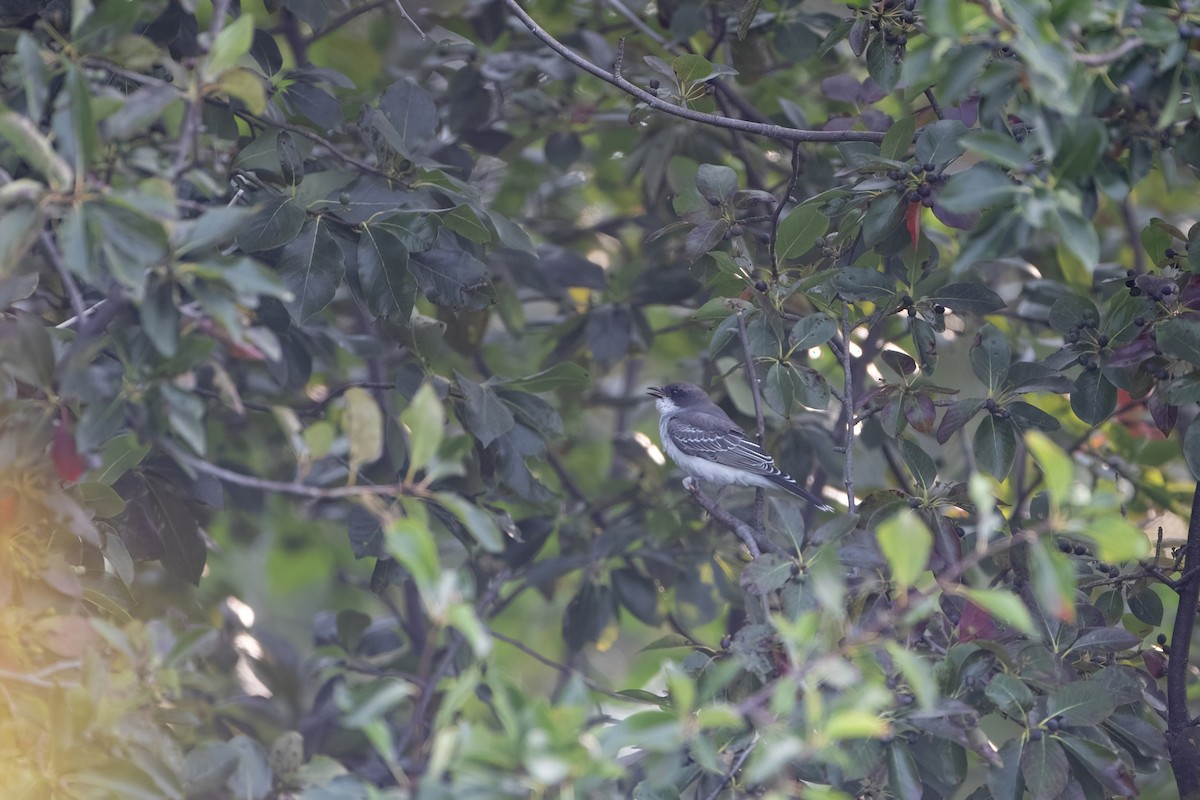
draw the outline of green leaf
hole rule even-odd
[[[903,739],[893,741],[887,745],[888,783],[889,793],[899,800],[922,800],[925,785],[913,753]]]
[[[1159,626],[1163,623],[1164,609],[1162,600],[1152,589],[1146,588],[1129,597],[1129,609],[1140,621],[1153,626]]]
[[[345,273],[345,267],[341,250],[329,230],[329,225],[321,218],[306,222],[299,235],[284,247],[277,267],[294,299],[286,305],[294,318],[300,325],[309,322],[332,301]]]
[[[345,412],[343,426],[349,441],[349,465],[351,482],[354,481],[360,468],[379,459],[383,452],[383,416],[378,404],[368,389],[356,386],[347,390],[344,395]]]
[[[880,147],[880,154],[882,159],[897,161],[903,161],[908,148],[913,142],[913,137],[916,126],[916,116],[908,115],[897,120],[891,125],[885,135]]]
[[[1069,780],[1069,764],[1065,753],[1057,740],[1047,735],[1043,735],[1036,741],[1031,740],[1026,742],[1020,758],[1021,774],[1033,800],[1060,800]]]
[[[375,117],[374,124],[387,141],[400,155],[411,158],[419,151],[429,146],[434,140],[438,122],[438,112],[434,101],[424,89],[410,80],[400,80],[388,87],[380,98],[379,104],[384,120]]]
[[[411,516],[394,519],[385,531],[385,544],[388,554],[402,565],[410,575],[423,594],[428,594],[435,588],[440,572],[436,543],[432,534],[425,523]]]
[[[990,474],[998,480],[1003,481],[1011,470],[1015,456],[1017,433],[1016,427],[1011,421],[989,414],[982,419],[974,434],[973,445],[977,467],[983,472]]]
[[[545,392],[560,388],[579,388],[587,385],[589,377],[587,371],[581,366],[574,362],[562,362],[545,370],[520,378],[509,379],[503,382],[504,387],[536,393]]]
[[[1029,710],[1034,706],[1035,696],[1028,686],[1021,680],[1007,673],[998,673],[990,680],[985,692],[987,698],[999,708],[1002,712],[1011,717],[1021,718]]]
[[[1053,206],[1053,213],[1048,215],[1049,226],[1059,234],[1062,246],[1079,261],[1083,268],[1090,271],[1098,262],[1100,255],[1100,244],[1099,237],[1092,221],[1062,206]]]
[[[1081,327],[1081,323],[1099,323],[1100,315],[1094,303],[1087,298],[1071,294],[1058,298],[1051,307],[1048,320],[1052,328],[1061,333],[1068,333]]]
[[[408,267],[410,253],[399,238],[389,230],[380,226],[367,225],[360,236],[357,251],[357,260],[361,290],[371,313],[389,320],[403,322],[408,320],[414,307],[416,292],[416,282]]]
[[[835,277],[835,286],[839,295],[849,302],[869,301],[874,302],[892,296],[895,292],[895,279],[875,269],[863,267],[846,267],[839,270]]]
[[[980,283],[956,283],[947,285],[928,294],[926,298],[929,302],[942,304],[959,313],[988,314],[1004,308],[1006,303],[997,293]]]
[[[959,144],[969,153],[975,154],[1003,167],[1014,169],[1020,168],[1029,162],[1029,156],[1024,145],[1018,142],[1006,133],[989,130],[973,130],[958,138]]]
[[[1071,522],[1070,529],[1073,535],[1085,537],[1093,542],[1097,558],[1105,562],[1121,563],[1144,558],[1149,555],[1151,544],[1145,533],[1114,511],[1087,520],[1074,518]]]
[[[633,567],[623,567],[611,573],[614,594],[618,601],[638,619],[647,625],[656,626],[662,622],[662,616],[658,609],[659,591],[654,580],[644,576]]]
[[[1115,711],[1116,706],[1112,693],[1090,681],[1082,680],[1075,680],[1055,690],[1047,697],[1047,717],[1063,716],[1062,724],[1074,727],[1092,727],[1101,724]]]
[[[1103,121],[1091,116],[1079,115],[1062,117],[1067,128],[1063,133],[1067,145],[1058,150],[1051,165],[1051,171],[1059,180],[1074,181],[1092,174],[1107,144],[1107,131]]]
[[[65,193],[71,191],[74,181],[74,171],[70,164],[57,153],[48,138],[42,134],[35,123],[30,119],[15,112],[5,110],[0,112],[0,139],[8,145],[16,156],[24,161],[30,168],[43,177],[54,191]]]
[[[933,486],[937,476],[937,470],[932,458],[914,442],[906,438],[900,440],[901,453],[907,467],[922,489],[927,491]]]
[[[1076,579],[1074,563],[1066,555],[1051,547],[1047,539],[1039,539],[1031,542],[1028,548],[1033,591],[1038,604],[1047,617],[1073,623],[1076,617],[1075,599]]]
[[[1042,472],[1047,488],[1053,501],[1060,507],[1067,502],[1074,475],[1074,465],[1069,455],[1060,448],[1048,437],[1038,431],[1030,431],[1025,434],[1025,443]]]
[[[1011,360],[1011,355],[1007,337],[994,325],[987,323],[978,332],[969,352],[969,359],[975,375],[993,392],[1000,386],[1005,376]]]
[[[948,210],[962,214],[980,211],[988,207],[1012,202],[1012,197],[1021,190],[1007,175],[996,168],[986,164],[977,164],[969,169],[953,176],[938,195],[938,203]]]
[[[253,40],[254,28],[254,17],[250,14],[243,14],[234,22],[220,31],[217,35],[202,66],[202,74],[206,81],[211,81],[237,65],[241,58],[249,52]]]
[[[1117,388],[1104,375],[1101,369],[1090,369],[1080,373],[1074,383],[1074,389],[1071,394],[1071,408],[1079,419],[1091,425],[1099,425],[1114,412],[1117,402]]]
[[[780,221],[776,234],[776,257],[781,261],[800,257],[814,246],[816,239],[828,230],[829,218],[822,214],[818,203],[799,205]]]
[[[937,165],[947,163],[962,153],[962,147],[957,143],[967,128],[960,120],[940,120],[924,127],[916,142],[916,160],[921,163],[933,163]]]
[[[138,308],[143,331],[155,349],[164,357],[171,358],[176,354],[179,342],[181,316],[174,292],[174,284],[169,281],[153,278],[142,303]]]
[[[445,492],[434,493],[435,500],[457,517],[464,527],[481,548],[490,553],[498,553],[504,550],[504,538],[495,519],[488,511],[456,494]]]
[[[410,482],[417,471],[423,469],[438,451],[444,435],[445,417],[443,405],[431,384],[423,383],[400,416],[400,420],[405,429],[409,443],[409,464],[406,481]]]
[[[258,208],[237,233],[237,244],[243,251],[250,253],[273,249],[284,245],[294,240],[303,228],[307,218],[304,208],[289,197],[280,197]]]
[[[132,432],[118,435],[105,444],[101,452],[101,461],[103,465],[95,475],[96,481],[110,486],[130,469],[141,463],[151,448],[150,443],[141,444],[137,434]]]
[[[462,633],[470,645],[476,658],[482,659],[490,653],[492,642],[492,638],[487,629],[480,619],[473,606],[466,603],[456,603],[450,607],[447,613],[447,619],[452,626]]]
[[[826,343],[837,333],[838,323],[826,313],[820,312],[815,312],[804,317],[793,326],[790,335],[790,342],[797,350],[806,350]]]
[[[882,36],[876,36],[871,39],[867,46],[865,55],[868,72],[871,78],[886,92],[890,92],[895,88],[900,76],[900,65],[894,56],[892,47],[885,44]]]
[[[892,579],[902,593],[907,590],[926,569],[932,546],[932,534],[920,516],[910,509],[904,509],[877,526],[876,535],[880,549],[889,565]]]
[[[511,413],[490,388],[471,381],[455,370],[455,379],[463,395],[466,426],[479,441],[483,447],[488,447],[492,442],[512,429],[515,421]]]
[[[702,196],[712,204],[729,204],[732,200],[737,187],[737,176],[734,170],[726,166],[709,164],[701,164],[698,168],[695,181],[697,189]]]
[[[1181,316],[1168,319],[1158,324],[1155,328],[1158,346],[1166,355],[1187,361],[1196,366],[1200,366],[1200,318],[1193,316]]]
[[[955,401],[944,411],[942,420],[937,431],[936,438],[939,444],[944,444],[952,435],[963,427],[983,407],[984,399],[966,398]]]
[[[794,560],[772,553],[766,553],[750,561],[743,569],[739,582],[742,587],[753,594],[764,595],[783,587],[792,576],[795,565]]]
[[[443,222],[447,228],[457,233],[469,241],[482,244],[491,242],[493,238],[493,233],[470,206],[464,204],[454,208],[442,215]]]
[[[1028,635],[1036,635],[1036,630],[1029,610],[1018,596],[1002,590],[964,588],[959,591],[968,599],[1000,621]]]

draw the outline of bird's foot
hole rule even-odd
[[[682,482],[683,486],[690,494],[694,494],[699,491],[699,485],[695,478],[691,476],[686,476]]]

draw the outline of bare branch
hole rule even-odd
[[[487,628],[489,635],[516,648],[527,655],[541,663],[556,670],[565,677],[577,676],[590,690],[624,702],[632,702],[631,698],[605,688],[583,674],[578,670],[553,660],[537,652],[522,642],[500,633],[491,628]]]
[[[366,496],[387,496],[420,494],[415,487],[399,483],[375,485],[354,485],[334,487],[318,487],[296,481],[287,482],[264,479],[216,466],[189,454],[169,442],[161,442],[165,450],[181,464],[198,472],[207,474],[229,483],[259,490],[326,500]]]
[[[792,198],[800,174],[802,162],[799,142],[792,143],[791,174],[782,197],[778,203],[771,218],[771,226],[769,246],[770,264],[772,279],[773,283],[778,281],[777,235],[779,223],[784,209]]]
[[[841,320],[842,352],[842,365],[844,373],[843,406],[843,414],[845,422],[845,457],[844,480],[847,495],[848,513],[854,513],[856,505],[854,491],[853,453],[855,418],[853,410],[854,406],[853,376],[850,347],[849,303],[843,299]]]
[[[1072,53],[1074,60],[1087,67],[1099,67],[1107,65],[1117,60],[1143,44],[1142,40],[1137,37],[1131,37],[1112,50],[1100,53]]]
[[[703,492],[696,481],[689,476],[683,480],[684,487],[692,497],[695,502],[715,519],[735,534],[747,548],[752,556],[756,558],[762,554],[757,542],[756,531],[749,525],[736,517],[720,506]]]
[[[402,18],[409,23],[418,34],[423,41],[428,38],[427,36],[405,9],[400,0],[395,0],[396,5]]]
[[[933,88],[928,88],[923,92],[930,105],[930,108],[939,120],[944,120],[945,117],[943,109],[937,101],[932,89]]]
[[[726,785],[730,783],[736,775],[754,748],[758,740],[749,743],[742,751],[732,763],[721,781],[707,797],[706,800],[717,800]]]
[[[737,313],[738,330],[743,351],[745,369],[752,395],[757,427],[757,439],[760,447],[765,445],[765,422],[762,408],[761,389],[750,346],[743,310],[739,309]],[[759,534],[765,534],[765,490],[761,488],[756,488],[755,497],[755,527]]]
[[[571,63],[591,74],[617,87],[655,109],[678,117],[705,124],[791,142],[811,142],[882,141],[883,134],[869,131],[823,131],[805,130],[730,118],[718,115],[701,112],[666,102],[624,78],[599,67],[576,53],[549,34],[514,0],[505,0],[505,4],[537,38]]]
[[[74,313],[74,319],[82,319],[88,311],[84,304],[81,292],[78,286],[65,263],[53,239],[44,229],[40,234],[39,241],[49,260],[55,268],[59,275],[68,296],[70,304]]]

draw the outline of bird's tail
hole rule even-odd
[[[825,511],[834,511],[833,507],[829,505],[821,498],[810,492],[789,476],[783,473],[767,476],[767,478],[781,488],[807,501],[820,510]]]

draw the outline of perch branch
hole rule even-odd
[[[744,311],[739,309],[737,313],[738,330],[743,351],[745,368],[752,395],[757,427],[757,437],[760,447],[765,445],[765,423],[763,415],[760,384],[754,363],[745,322]],[[757,487],[755,494],[755,529],[761,534],[765,534],[765,521],[764,517],[765,497],[765,490]]]
[[[822,131],[806,130],[729,118],[724,116],[701,112],[666,102],[626,79],[596,65],[576,53],[546,31],[514,0],[505,0],[505,5],[531,32],[534,36],[575,66],[612,85],[659,111],[695,122],[790,142],[834,142],[861,141],[882,142],[883,134],[870,131]]]
[[[1200,744],[1197,740],[1197,731],[1193,728],[1188,707],[1189,657],[1198,602],[1200,602],[1200,574],[1194,570],[1200,563],[1200,482],[1194,492],[1185,551],[1186,573],[1177,581],[1178,593],[1178,607],[1170,641],[1171,651],[1167,666],[1167,710],[1168,718],[1166,736],[1171,764],[1180,797],[1190,797],[1200,790]]]
[[[847,496],[848,513],[854,513],[856,504],[854,492],[853,452],[855,420],[853,411],[854,405],[853,379],[850,346],[849,303],[843,299],[841,320],[842,352],[842,365],[844,373],[843,414],[845,421],[845,457],[844,480]]]

